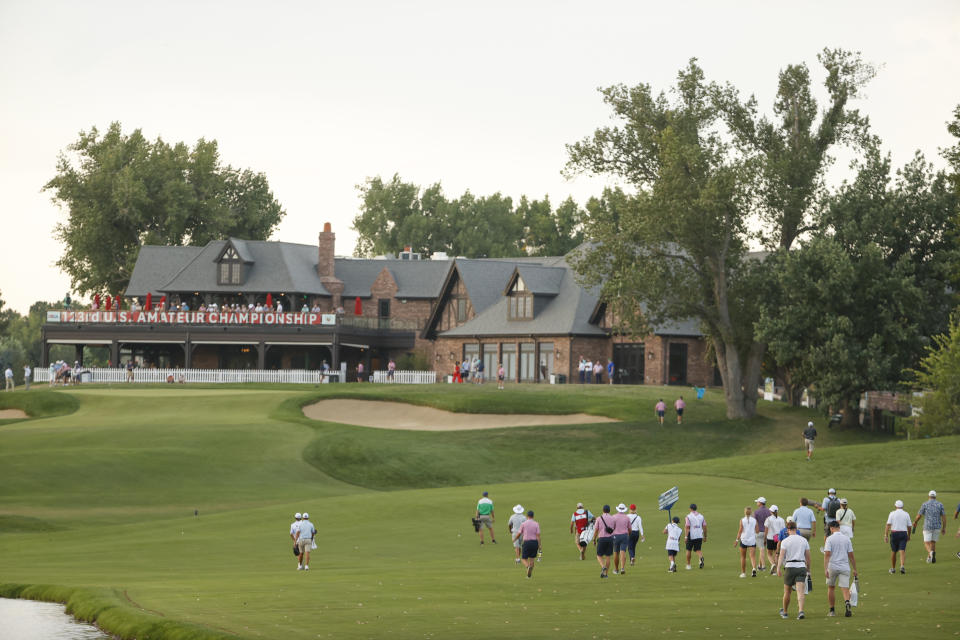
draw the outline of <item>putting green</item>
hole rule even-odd
[[[955,605],[960,551],[952,520],[935,565],[926,565],[921,541],[910,542],[907,575],[888,576],[889,553],[881,541],[882,527],[894,499],[902,498],[912,514],[926,495],[910,470],[916,460],[926,460],[949,513],[960,496],[955,470],[960,438],[942,438],[932,448],[897,442],[845,447],[854,435],[825,433],[814,463],[804,463],[793,440],[761,458],[737,457],[658,467],[655,474],[622,466],[631,459],[645,461],[643,450],[737,453],[750,450],[763,434],[792,433],[803,414],[764,409],[763,431],[713,418],[723,410],[718,396],[694,406],[684,430],[656,431],[646,406],[661,389],[578,390],[508,390],[499,401],[508,412],[531,406],[602,405],[625,422],[585,427],[577,478],[528,481],[528,470],[555,477],[560,471],[538,460],[551,457],[550,431],[536,428],[494,430],[475,435],[393,432],[354,428],[353,465],[378,460],[378,448],[409,455],[402,438],[417,444],[422,487],[438,481],[426,459],[433,454],[466,462],[487,450],[488,473],[504,482],[380,492],[336,479],[351,468],[346,461],[325,470],[303,458],[308,445],[341,436],[349,428],[310,423],[298,410],[331,391],[227,389],[228,393],[162,388],[68,390],[80,403],[72,415],[7,424],[0,431],[0,583],[76,587],[75,606],[120,635],[175,638],[230,637],[255,638],[523,638],[668,636],[705,637],[809,636],[894,638],[906,633],[955,638],[960,621]],[[851,619],[826,617],[826,592],[818,576],[804,622],[776,615],[782,588],[775,576],[740,579],[733,539],[742,509],[760,494],[790,511],[802,494],[818,500],[839,476],[850,484],[836,483],[859,518],[854,543],[861,575],[862,604]],[[600,581],[596,560],[579,561],[567,528],[577,500],[597,512],[603,503],[637,502],[646,529],[636,568]],[[708,519],[707,568],[668,575],[656,495],[677,484],[682,505],[694,500]],[[510,508],[517,503],[534,510],[543,530],[544,558],[528,581],[515,566],[505,527]],[[391,389],[383,397],[460,409],[493,404],[496,392]],[[309,573],[296,571],[287,530],[294,511],[309,511],[321,534]],[[469,520],[482,489],[496,501],[498,545],[480,545]],[[866,490],[841,476],[870,464],[885,471],[874,479],[880,490]],[[339,397],[373,398],[375,392],[336,385]],[[815,577],[822,566],[819,533],[813,545]],[[33,597],[65,597],[66,590],[36,589]],[[517,458],[506,457],[512,441],[523,443]],[[431,438],[453,438],[441,448],[430,449]],[[614,446],[628,451],[623,459],[614,455]],[[604,429],[616,435],[612,443],[603,439]]]

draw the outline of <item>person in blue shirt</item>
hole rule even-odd
[[[794,512],[792,517],[797,526],[798,534],[805,538],[809,541],[810,539],[815,538],[816,517],[814,513],[808,506],[809,502],[807,498],[804,497],[800,499],[800,506]]]
[[[615,368],[613,360],[608,360],[606,369],[607,367],[608,384],[613,385],[614,374]]]

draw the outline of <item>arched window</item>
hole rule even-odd
[[[241,284],[242,278],[242,267],[243,263],[240,257],[232,246],[228,246],[221,256],[218,263],[218,277],[217,281],[219,285]]]

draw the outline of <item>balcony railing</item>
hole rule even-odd
[[[186,311],[169,310],[127,311],[48,310],[46,318],[47,324],[74,324],[149,325],[240,326],[339,326],[379,330],[402,331],[417,331],[423,327],[424,319],[406,319],[357,316],[336,313],[253,311],[246,310]]]

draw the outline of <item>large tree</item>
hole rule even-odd
[[[624,329],[639,332],[666,320],[699,319],[715,355],[723,382],[729,418],[753,417],[766,345],[756,337],[754,329],[770,267],[748,251],[755,234],[772,248],[785,251],[805,229],[830,159],[829,148],[837,143],[863,140],[864,120],[846,105],[873,72],[853,54],[826,50],[819,57],[826,71],[827,103],[822,110],[810,88],[810,75],[805,65],[791,65],[782,71],[772,120],[757,113],[755,98],[741,101],[735,89],[708,82],[694,59],[680,72],[672,92],[655,94],[649,85],[611,87],[600,90],[620,125],[601,128],[588,138],[568,146],[568,172],[612,176],[634,188],[628,197],[609,191],[603,198],[616,205],[615,215],[601,208],[587,219],[586,235],[596,242],[576,263],[584,282],[601,286],[601,296],[611,304]]]
[[[582,212],[573,200],[569,198],[554,210],[548,198],[533,201],[523,196],[515,207],[512,199],[497,193],[487,196],[477,196],[468,190],[458,198],[448,200],[438,182],[424,189],[395,175],[388,181],[376,176],[358,187],[361,198],[361,212],[354,218],[353,227],[358,233],[356,253],[367,256],[396,253],[409,245],[414,251],[427,255],[436,251],[469,257],[512,257],[529,253],[535,255],[563,255],[582,242],[581,222]]]
[[[285,214],[271,192],[265,175],[221,164],[216,141],[198,140],[192,148],[182,142],[171,145],[161,139],[147,140],[139,129],[125,135],[116,121],[102,134],[95,128],[82,133],[59,157],[56,176],[43,187],[53,194],[53,200],[67,211],[67,221],[57,225],[55,234],[64,244],[64,251],[57,263],[70,277],[73,289],[81,293],[107,292],[113,294],[121,293],[129,280],[140,246],[147,244],[174,245],[201,244],[231,236],[253,239],[266,239]]]

